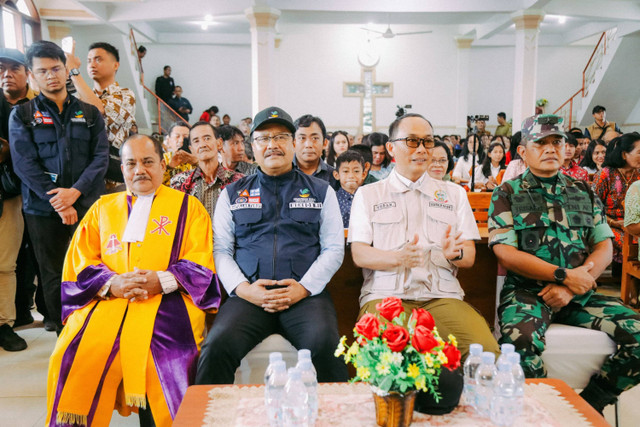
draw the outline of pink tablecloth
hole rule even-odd
[[[316,427],[331,426],[375,426],[375,410],[372,396],[369,386],[364,384],[320,384],[319,389],[319,413]],[[214,388],[209,393],[209,401],[203,422],[203,426],[263,426],[267,425],[263,386]],[[514,425],[521,426],[591,426],[572,405],[567,402],[553,386],[541,383],[525,385],[525,398],[523,414]],[[489,420],[477,416],[470,407],[463,403],[451,413],[443,416],[431,416],[414,412],[413,426],[493,426]]]

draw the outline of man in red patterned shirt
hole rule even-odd
[[[218,151],[222,145],[222,141],[214,127],[207,122],[198,122],[190,129],[190,148],[193,154],[197,157],[198,163],[195,169],[185,171],[174,176],[169,183],[171,187],[196,197],[204,205],[212,220],[216,204],[221,191],[227,185],[245,176],[241,173],[223,168],[218,159]]]
[[[580,166],[573,160],[578,142],[574,136],[570,132],[567,136],[565,146],[565,154],[564,163],[560,169],[562,173],[573,178],[577,180],[588,181],[588,172]]]

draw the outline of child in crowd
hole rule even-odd
[[[358,151],[348,150],[339,155],[336,160],[336,167],[333,173],[335,179],[339,181],[341,187],[336,193],[343,221],[344,229],[349,227],[351,207],[354,195],[357,189],[362,186],[367,173],[365,169],[365,161],[363,157]]]

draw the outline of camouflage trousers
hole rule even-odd
[[[527,378],[546,377],[547,373],[541,357],[545,347],[545,334],[551,322],[603,331],[618,345],[618,350],[602,366],[598,374],[601,385],[607,384],[608,391],[617,395],[640,382],[640,315],[622,303],[620,299],[595,293],[582,305],[572,302],[558,311],[554,311],[536,294],[542,289],[527,289],[505,284],[500,296],[498,311],[501,333],[500,343],[512,343],[521,355],[523,369]]]

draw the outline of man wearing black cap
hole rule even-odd
[[[227,186],[220,195],[214,214],[214,258],[219,279],[230,296],[220,309],[202,350],[196,380],[198,384],[228,384],[234,382],[234,374],[242,358],[254,347],[271,334],[280,333],[298,349],[310,349],[313,363],[317,370],[319,382],[347,381],[346,366],[332,355],[339,341],[335,309],[325,286],[341,265],[344,254],[344,238],[342,221],[336,195],[327,182],[307,175],[293,166],[295,128],[289,115],[278,107],[270,107],[257,114],[251,132],[252,146],[259,168],[256,173]]]
[[[585,129],[584,135],[591,139],[603,139],[603,138],[607,132],[614,131],[617,133],[622,133],[622,132],[615,122],[608,122],[606,119],[606,108],[600,105],[596,105],[593,109],[592,112],[595,122],[591,125]]]

